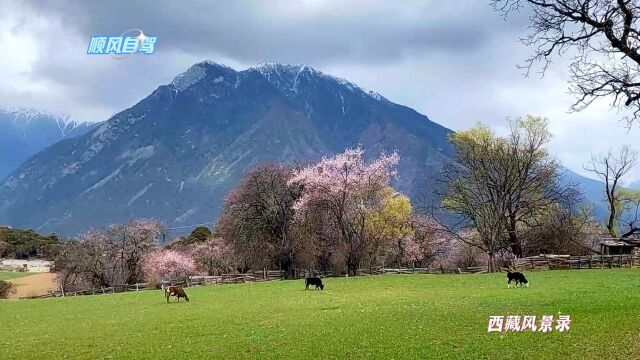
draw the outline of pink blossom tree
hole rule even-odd
[[[151,253],[146,256],[143,263],[143,269],[148,278],[150,276],[155,276],[165,280],[173,281],[185,279],[196,272],[196,265],[193,259],[187,255],[174,250],[159,250]]]
[[[72,240],[64,242],[57,253],[54,264],[56,269],[61,276],[58,277],[60,284],[65,290],[74,287],[105,287],[122,284],[133,284],[143,279],[142,260],[145,255],[153,250],[164,232],[163,227],[160,223],[151,219],[140,219],[128,223],[108,225],[105,229],[93,230],[80,235]]]
[[[217,275],[233,271],[236,260],[232,246],[228,244],[221,238],[217,237],[202,243],[198,243],[190,246],[187,251],[190,256],[195,262],[198,267],[209,275]]]
[[[301,196],[294,205],[294,209],[301,213],[320,210],[329,213],[328,219],[338,235],[341,245],[346,256],[347,270],[349,274],[356,275],[367,244],[365,233],[365,226],[367,215],[375,211],[379,211],[383,205],[384,191],[389,185],[391,180],[397,175],[396,166],[399,160],[397,153],[387,154],[382,155],[370,163],[365,162],[362,148],[348,149],[344,152],[333,157],[325,157],[318,163],[294,172],[289,184],[299,184],[303,186],[303,191]]]

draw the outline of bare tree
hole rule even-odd
[[[292,173],[290,169],[280,165],[264,164],[249,172],[227,198],[224,212],[218,224],[220,230],[224,239],[232,245],[238,254],[245,258],[248,266],[276,266],[285,271],[286,277],[292,277],[295,265],[295,257],[297,249],[296,243],[292,233],[292,225],[294,218],[293,205],[300,195],[301,188],[297,185],[287,183]]]
[[[640,8],[637,0],[491,0],[492,6],[506,17],[511,13],[523,9],[529,10],[530,33],[521,40],[523,44],[534,48],[534,52],[521,67],[525,68],[527,76],[534,65],[540,64],[542,75],[550,64],[554,56],[571,55],[569,88],[578,100],[570,107],[574,111],[580,111],[598,99],[605,98],[612,101],[612,107],[629,110],[630,115],[623,116],[629,126],[640,119],[640,30],[638,24]]]
[[[638,209],[633,209],[634,202],[633,197],[625,196],[627,193],[622,189],[621,180],[637,164],[638,158],[638,153],[630,150],[629,146],[624,146],[617,154],[610,150],[605,154],[597,155],[592,155],[591,161],[585,166],[585,170],[592,172],[600,179],[604,182],[609,214],[606,226],[609,232],[612,237],[618,237],[618,229],[623,231],[623,237],[628,237],[640,231],[639,217]],[[629,229],[619,229],[621,222],[625,223]]]
[[[587,207],[581,207],[575,210],[570,207],[553,206],[548,209],[547,213],[540,221],[542,226],[528,229],[523,235],[525,245],[525,256],[533,256],[541,254],[560,254],[583,255],[590,254],[595,250],[594,245],[594,241],[601,230],[592,217],[592,210]]]
[[[60,284],[64,290],[74,287],[84,287],[88,286],[107,287],[122,284],[130,284],[143,280],[142,263],[143,256],[152,250],[159,243],[160,237],[164,230],[158,222],[148,219],[141,219],[125,224],[113,224],[102,230],[91,231],[61,245],[54,262],[54,266],[60,274],[59,279]]]

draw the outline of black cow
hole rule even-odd
[[[315,285],[317,291],[319,289],[322,290],[323,290],[324,286],[321,279],[316,277],[305,278],[305,290],[309,290],[308,289],[310,285]]]
[[[507,284],[509,289],[511,281],[514,281],[516,287],[519,283],[521,287],[523,284],[527,287],[529,287],[529,285],[528,281],[522,273],[518,272],[512,272],[508,270],[507,273],[507,277],[508,281]]]

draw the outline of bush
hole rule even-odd
[[[157,275],[153,274],[149,274],[147,277],[147,289],[159,289],[162,282],[162,279]]]
[[[0,299],[5,299],[16,292],[17,291],[13,283],[7,281],[1,280],[0,281]]]

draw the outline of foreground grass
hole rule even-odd
[[[7,280],[14,279],[26,276],[33,275],[33,273],[25,272],[16,272],[0,271],[0,280]]]
[[[535,272],[527,273],[532,286],[527,289],[506,289],[504,274],[478,275],[394,275],[371,277],[325,279],[325,291],[303,291],[303,280],[197,288],[187,289],[192,302],[166,304],[161,291],[152,291],[100,296],[0,302],[0,346],[2,358],[106,358],[187,358],[370,359],[525,359],[529,358],[602,359],[640,359],[640,270],[582,270]],[[573,321],[570,333],[487,333],[489,315],[553,315],[569,314]]]

